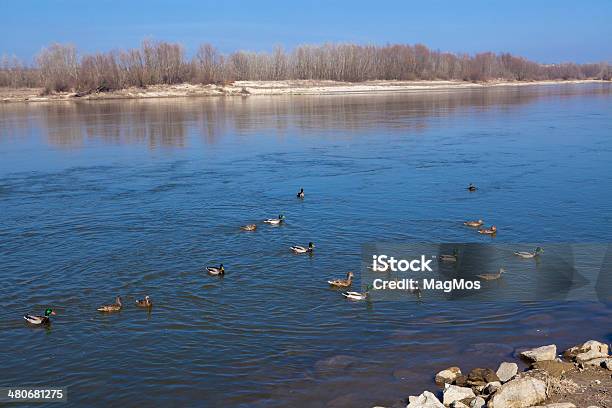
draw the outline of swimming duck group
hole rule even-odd
[[[50,323],[50,316],[56,315],[56,312],[50,308],[47,308],[42,316],[28,314],[24,315],[24,319],[31,325],[46,325]],[[481,219],[464,221],[463,225],[473,228],[477,228],[477,232],[484,235],[495,235],[497,232],[497,227],[493,225],[487,228],[482,228],[485,222]],[[332,288],[348,288],[352,286],[354,276],[354,272],[347,272],[345,279],[337,279],[329,280],[328,283]],[[121,296],[116,296],[115,303],[100,306],[95,310],[105,313],[110,313],[122,311],[123,306]],[[288,247],[295,254],[313,254],[315,246],[313,242],[309,242],[307,246],[295,245]],[[352,300],[365,300],[369,298],[369,291],[367,289],[364,293],[348,291],[341,294],[346,298]],[[544,251],[541,247],[537,247],[533,252],[518,251],[513,254],[525,259],[530,259],[538,257]],[[207,266],[205,269],[210,276],[225,276],[225,269],[222,263],[218,266]],[[265,219],[263,222],[270,225],[278,226],[284,223],[286,217],[279,213],[278,217]],[[458,256],[458,251],[455,247],[452,254],[444,254],[438,258],[443,262],[457,262]],[[149,295],[135,302],[137,307],[151,309],[153,304]],[[490,274],[476,275],[483,280],[495,280],[500,278],[505,271],[502,267],[496,274]],[[249,232],[257,230],[257,224],[248,224],[240,227],[241,230]],[[470,183],[466,189],[470,192],[476,192],[477,188],[474,184]],[[305,195],[303,187],[296,195],[298,199],[304,199]]]

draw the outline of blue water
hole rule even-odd
[[[68,387],[68,405],[91,406],[125,405],[346,407],[399,404],[408,395],[434,388],[431,375],[448,365],[496,367],[501,360],[511,358],[517,348],[554,342],[561,348],[592,338],[612,342],[609,308],[599,302],[542,302],[490,303],[409,301],[405,302],[347,302],[325,282],[361,267],[362,244],[376,242],[606,243],[612,241],[612,85],[603,84],[504,88],[419,94],[175,99],[0,105],[0,353],[2,364],[1,385],[52,385]],[[58,311],[50,328],[28,328],[21,316],[25,313],[39,313],[49,306]],[[479,218],[498,227],[497,238],[482,237],[460,223]],[[127,306],[118,314],[102,315],[94,309],[120,294]],[[314,257],[293,255],[287,247],[312,241],[316,244]],[[202,267],[223,262],[228,272],[224,278],[209,277]],[[151,314],[132,305],[147,293],[155,301]],[[283,213],[287,224],[275,228],[260,222]],[[255,233],[240,232],[240,225],[258,223]],[[469,181],[479,185],[478,193],[465,192]],[[509,290],[516,290],[510,273],[504,278]],[[294,196],[301,186],[307,194],[303,201]]]

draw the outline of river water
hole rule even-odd
[[[612,240],[612,85],[599,84],[495,88],[446,92],[331,96],[197,98],[0,105],[0,386],[48,385],[68,387],[68,406],[237,406],[363,407],[401,405],[404,398],[434,387],[432,374],[450,365],[495,367],[502,359],[511,361],[519,348],[556,343],[560,349],[590,339],[612,342],[610,306],[588,296],[572,301],[544,299],[521,301],[519,294],[532,282],[509,272],[499,283],[511,296],[503,301],[428,300],[349,302],[325,282],[361,268],[362,245],[374,242],[454,242],[539,243],[606,244]],[[49,328],[28,328],[21,315],[41,312],[48,306],[58,312]],[[481,217],[500,229],[493,240],[460,225],[462,221]],[[95,307],[112,302],[120,294],[126,306],[120,313],[103,315]],[[314,256],[294,256],[287,247],[314,241]],[[203,266],[223,263],[228,273],[222,279],[206,275]],[[132,304],[147,293],[155,303],[150,313]],[[275,228],[260,222],[283,213],[286,224]],[[240,232],[240,225],[258,223],[256,232]],[[475,194],[464,190],[470,181],[480,186]],[[303,201],[294,196],[301,186],[307,194]]]

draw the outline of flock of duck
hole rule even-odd
[[[57,314],[51,308],[47,308],[42,316],[26,314],[24,318],[29,324],[36,325],[45,325],[50,323],[50,317]],[[464,225],[469,227],[476,228],[478,233],[488,235],[495,235],[498,228],[494,225],[488,228],[482,228],[484,221],[480,219],[465,221]],[[116,296],[115,303],[99,306],[96,311],[106,313],[120,312],[123,307],[121,296]],[[354,276],[353,272],[348,272],[345,279],[336,279],[327,281],[329,285],[336,288],[348,288],[352,285]],[[294,254],[312,254],[314,250],[315,246],[313,242],[309,242],[307,246],[294,245],[289,248]],[[345,298],[353,300],[366,300],[369,295],[367,287],[366,292],[362,293],[349,291],[341,293]],[[223,276],[225,272],[224,264],[217,266],[207,266],[206,270],[210,276]],[[541,247],[537,247],[534,252],[515,252],[514,254],[525,259],[534,258],[544,252]],[[483,280],[498,280],[505,271],[504,268],[500,268],[498,272],[494,274],[488,274],[476,275]],[[142,308],[151,309],[153,305],[151,298],[147,295],[142,299],[135,302],[136,306]],[[452,254],[442,255],[438,258],[444,262],[456,262],[458,258],[458,252],[455,248]],[[264,223],[277,226],[282,224],[286,218],[281,214],[276,218],[270,218],[263,221]],[[242,231],[254,231],[258,228],[256,224],[249,224],[241,227]],[[297,199],[304,199],[305,195],[303,187],[297,194]],[[477,187],[471,183],[467,187],[468,191],[472,192],[477,191]]]

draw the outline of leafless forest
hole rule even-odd
[[[382,46],[345,44],[305,45],[288,52],[277,46],[272,53],[240,51],[225,55],[209,44],[202,44],[192,58],[188,58],[182,46],[176,43],[144,41],[139,49],[120,50],[103,53],[79,55],[75,47],[70,45],[53,44],[40,52],[32,65],[24,64],[15,57],[3,56],[0,60],[0,87],[42,87],[46,92],[61,91],[97,92],[159,84],[194,83],[225,83],[237,80],[275,80],[306,79],[357,82],[371,80],[454,80],[472,81],[503,80],[601,79],[608,80],[612,79],[612,66],[608,63],[579,64],[569,63],[544,65],[505,53],[501,54],[486,52],[473,55],[449,53],[431,50],[423,45],[388,45]]]

